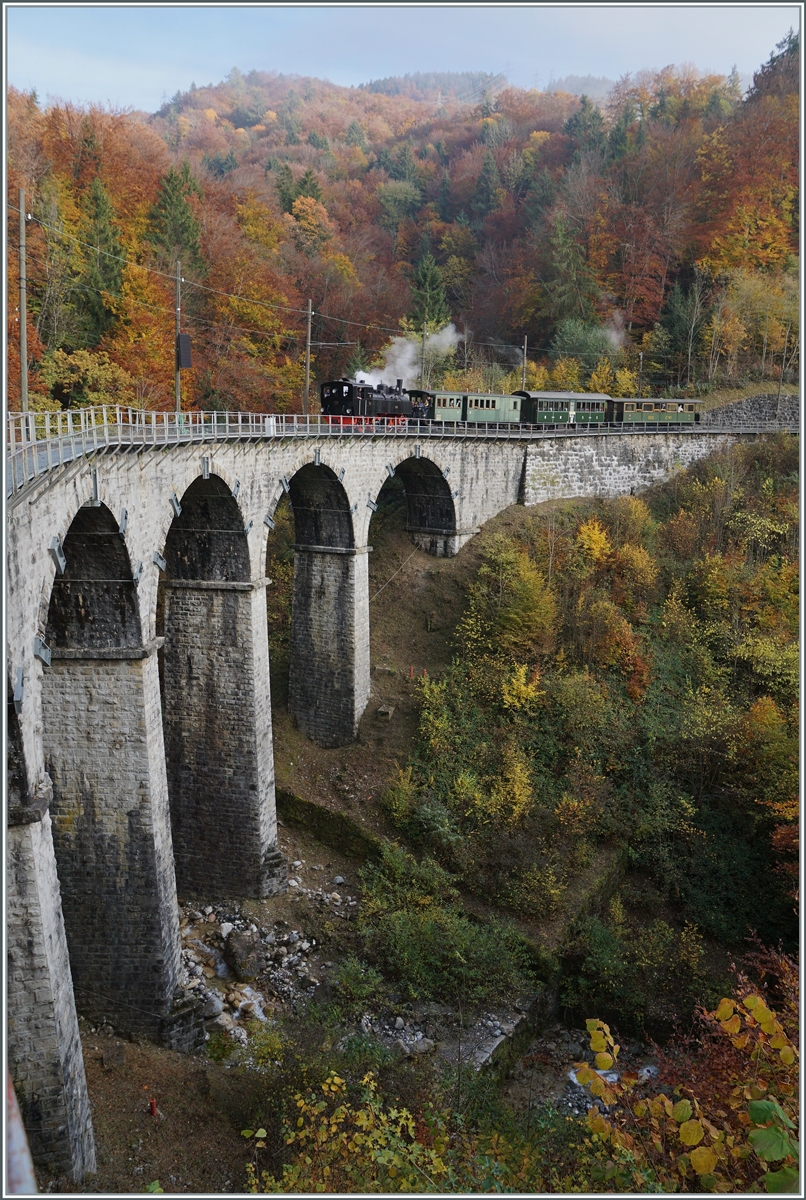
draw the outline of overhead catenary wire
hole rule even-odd
[[[369,603],[372,603],[385,589],[416,553],[419,547],[411,553],[401,565],[378,591],[369,599]]]
[[[58,236],[66,238],[98,254],[174,283],[175,276],[127,257],[104,250],[33,215],[30,220]],[[195,280],[182,276],[182,283],[189,287],[241,303],[307,317],[308,308],[298,308],[212,288]],[[388,334],[394,337],[405,338],[407,331],[400,328],[374,323],[355,321],[339,315],[313,310],[313,314],[320,319],[368,331]],[[299,341],[304,340],[304,334],[255,330],[223,323],[209,322],[187,313],[187,320],[195,320],[213,327],[238,329],[257,335]],[[457,342],[523,355],[522,345],[467,339],[460,334]],[[607,351],[573,353],[567,356],[581,360],[598,361]],[[675,361],[679,354],[649,352],[652,360]],[[533,353],[543,355],[555,355],[559,352],[554,346],[533,347]],[[354,346],[356,342],[311,342],[321,347]],[[163,311],[157,306],[150,305],[133,297],[127,297],[127,301],[149,308],[156,312]],[[103,294],[104,289],[94,289],[87,285],[74,282],[71,286]],[[7,204],[9,211],[20,212],[18,206]],[[619,347],[613,347],[613,353],[618,353]],[[40,260],[39,265],[47,267]]]
[[[211,327],[253,334],[257,336],[297,341],[302,340],[303,335],[286,331],[259,330],[226,322],[213,322],[186,311],[185,316],[187,321]],[[74,280],[69,283],[69,290],[79,290],[103,296],[108,294],[115,300],[126,304],[130,303],[160,314],[165,312],[164,306],[154,305],[130,295],[123,300],[106,289],[94,287],[88,284]],[[46,269],[47,263],[29,253],[29,260]],[[357,343],[311,343],[315,345],[354,345]]]

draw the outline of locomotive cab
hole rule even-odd
[[[435,405],[438,394],[424,389],[408,389],[412,404],[412,418],[416,420],[435,420]],[[437,413],[436,419],[445,419]]]
[[[326,416],[362,416],[371,415],[373,387],[368,384],[362,384],[345,379],[323,383],[320,388],[321,413]]]

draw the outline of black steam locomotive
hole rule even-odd
[[[405,423],[409,420],[423,420],[434,419],[433,401],[429,402],[429,393],[419,390],[404,390],[402,379],[397,379],[395,387],[382,383],[372,384],[343,379],[322,384],[320,388],[321,412],[330,423],[362,426],[368,423],[397,424]]]

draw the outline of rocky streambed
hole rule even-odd
[[[517,1111],[548,1102],[571,1115],[584,1115],[593,1101],[589,1091],[577,1082],[575,1064],[593,1061],[586,1031],[548,1023],[542,996],[525,996],[475,1016],[472,1021],[451,1006],[435,1003],[405,1003],[364,1012],[343,1031],[341,1046],[357,1035],[372,1038],[396,1055],[411,1058],[431,1053],[449,1067],[494,1071],[502,1081],[503,1094]],[[337,963],[328,958],[314,935],[284,919],[262,927],[243,915],[239,904],[229,903],[196,909],[189,905],[182,908],[183,965],[182,988],[202,1002],[207,1039],[216,1032],[236,1043],[228,1063],[250,1062],[249,1041],[257,1022],[273,1022],[285,1012],[296,1012],[305,1001],[328,1001],[337,993],[330,980]],[[337,876],[315,888],[305,888],[297,881],[299,891],[348,921],[358,909],[358,901],[345,890],[343,877]],[[643,1073],[648,1084],[655,1069],[647,1047],[637,1041],[622,1045],[620,1065]]]

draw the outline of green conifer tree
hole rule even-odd
[[[348,127],[346,131],[345,138],[346,144],[358,147],[363,150],[367,150],[366,137],[365,132],[358,120],[353,119]]]
[[[188,270],[199,271],[203,266],[200,244],[200,226],[188,201],[190,194],[201,195],[201,189],[189,170],[189,165],[186,160],[179,171],[171,167],[161,183],[157,199],[150,212],[150,228],[145,238],[154,246],[163,268],[170,268],[178,258]]]
[[[314,174],[313,170],[309,168],[304,173],[296,186],[294,199],[302,197],[308,197],[321,202],[322,198],[322,189]]]
[[[474,215],[477,219],[482,220],[493,211],[499,207],[503,191],[500,175],[492,152],[488,149],[485,154],[482,169],[473,196],[471,207]]]
[[[82,281],[83,296],[79,302],[83,313],[87,346],[95,346],[113,323],[114,315],[103,295],[114,296],[119,295],[122,275],[122,251],[114,221],[115,213],[106,188],[99,178],[95,177],[90,184],[85,203],[86,222],[84,226],[82,239],[87,245],[84,256],[86,265]]]
[[[405,142],[398,150],[392,162],[391,171],[393,178],[411,183],[419,187],[420,179],[417,163],[410,143]]]
[[[574,141],[576,159],[584,152],[592,150],[604,151],[607,140],[603,116],[600,110],[587,96],[582,95],[580,108],[568,118],[562,130]]]
[[[451,184],[450,176],[447,170],[444,170],[442,178],[437,202],[438,212],[441,220],[447,223],[451,221],[452,208],[450,196]]]
[[[546,284],[547,303],[547,314],[557,322],[570,318],[576,318],[585,323],[595,323],[596,310],[595,305],[598,295],[598,287],[587,265],[583,250],[576,242],[566,219],[561,212],[557,217],[550,237],[551,255],[551,275]]]
[[[296,186],[289,163],[283,163],[277,171],[277,176],[275,185],[283,212],[290,213],[297,195]]]
[[[451,316],[440,270],[432,254],[427,253],[419,260],[415,273],[413,294],[412,319],[416,328],[422,328],[424,321],[432,332],[443,327],[450,321]]]

